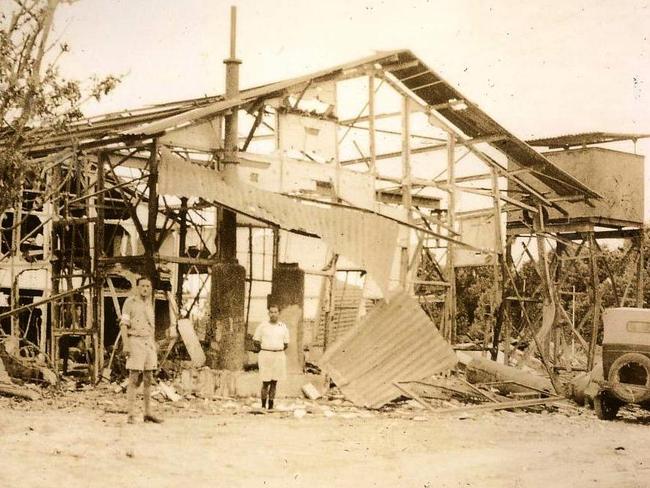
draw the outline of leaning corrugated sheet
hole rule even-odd
[[[391,220],[372,214],[339,207],[328,208],[298,201],[288,197],[259,189],[235,179],[226,182],[217,172],[188,163],[162,147],[159,169],[159,194],[166,194],[201,197],[215,202],[252,217],[278,225],[284,229],[318,236],[328,243],[333,251],[348,258],[357,265],[365,269],[386,295],[387,292],[398,233],[398,224]]]
[[[402,394],[392,383],[396,381],[419,380],[452,368],[457,363],[456,354],[415,300],[403,292],[392,297],[389,302],[376,307],[361,323],[326,351],[319,362],[321,369],[328,374],[348,399],[357,405],[369,408],[379,408]]]

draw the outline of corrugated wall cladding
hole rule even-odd
[[[457,363],[456,354],[415,300],[402,292],[392,297],[389,303],[384,303],[375,307],[358,326],[354,327],[348,334],[326,351],[319,362],[321,369],[328,374],[349,400],[357,405],[369,408],[379,408],[402,394],[392,383],[396,381],[419,380],[452,368]]]
[[[360,306],[363,299],[363,289],[357,286],[345,283],[339,280],[335,280],[334,297],[333,295],[334,309],[332,319],[329,326],[328,343],[333,344],[347,333],[352,328],[357,324],[358,320]],[[318,329],[314,344],[320,346],[324,346],[325,311],[322,309],[318,324]]]

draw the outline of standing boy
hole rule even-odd
[[[268,309],[269,321],[263,322],[258,326],[253,337],[254,343],[259,351],[258,362],[260,378],[262,383],[261,394],[262,408],[273,409],[277,382],[286,378],[286,359],[285,352],[289,343],[289,333],[288,328],[284,323],[279,321],[279,307],[271,304]]]
[[[135,423],[135,410],[136,390],[143,379],[144,411],[144,422],[162,423],[162,420],[152,415],[151,410],[151,385],[153,381],[153,373],[157,368],[157,357],[155,337],[155,320],[152,299],[152,285],[150,279],[143,277],[139,277],[136,282],[136,294],[125,301],[120,322],[122,329],[122,334],[124,350],[127,357],[126,367],[129,371],[129,377],[127,389],[128,407],[128,423]]]

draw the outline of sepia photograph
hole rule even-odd
[[[650,5],[647,0],[355,0],[0,0],[0,488],[122,487],[383,488],[650,488],[650,239],[645,154],[650,152]]]

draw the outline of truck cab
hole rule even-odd
[[[602,317],[604,326],[602,350],[603,370],[604,379],[601,383],[600,391],[595,400],[594,405],[599,418],[610,420],[616,417],[617,412],[622,405],[631,403],[638,404],[646,408],[650,408],[650,309],[620,307],[605,310]]]

